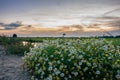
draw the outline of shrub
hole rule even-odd
[[[13,34],[13,38],[17,38],[17,34]]]
[[[50,80],[113,80],[120,79],[120,59],[119,61],[120,55],[120,46],[115,46],[111,44],[113,43],[104,39],[88,39],[82,40],[78,39],[74,40],[63,39],[59,39],[57,40],[44,40],[42,44],[38,44],[33,48],[31,48],[30,52],[26,53],[24,57],[24,62],[27,69],[31,72],[32,76],[31,75],[31,80],[37,80],[41,79]]]
[[[25,46],[22,42],[18,42],[13,44],[7,45],[6,46],[7,52],[12,54],[23,55],[24,55],[24,52],[28,52],[31,46],[32,47],[33,46],[32,43],[27,43]]]
[[[25,51],[28,52],[31,46],[32,48],[33,46],[34,45],[30,42],[28,42],[28,43],[24,45],[23,42],[24,41],[20,38],[16,38],[8,37],[2,36],[4,37],[0,37],[0,41],[4,46],[6,49],[7,53],[16,54],[23,55]]]

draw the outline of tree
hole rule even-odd
[[[13,38],[16,38],[17,36],[17,34],[13,34]]]
[[[65,37],[65,35],[67,34],[63,33],[63,37]]]

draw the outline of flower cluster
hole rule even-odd
[[[38,79],[47,80],[111,80],[120,79],[120,59],[119,61],[120,55],[120,46],[116,46],[111,43],[113,42],[108,41],[105,39],[59,39],[55,40],[44,40],[42,44],[38,44],[33,48],[31,48],[30,52],[25,54],[24,58],[24,62],[26,66],[31,73],[32,75],[31,80],[40,80]]]

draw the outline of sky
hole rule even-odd
[[[63,33],[66,33],[66,36],[71,37],[80,37],[93,36],[110,35],[117,36],[115,35],[120,35],[120,0],[0,0],[0,35],[11,35],[15,33],[19,35],[17,36],[28,37],[58,37],[62,36]]]

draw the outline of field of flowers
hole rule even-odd
[[[35,45],[34,48],[31,48],[30,51],[31,52],[25,53],[24,60],[24,64],[25,66],[31,74],[31,80],[72,80],[120,80],[120,46],[112,44],[112,42],[105,39],[95,39],[91,38],[91,39],[69,39],[65,39],[47,40],[43,40],[43,42],[44,43]]]

